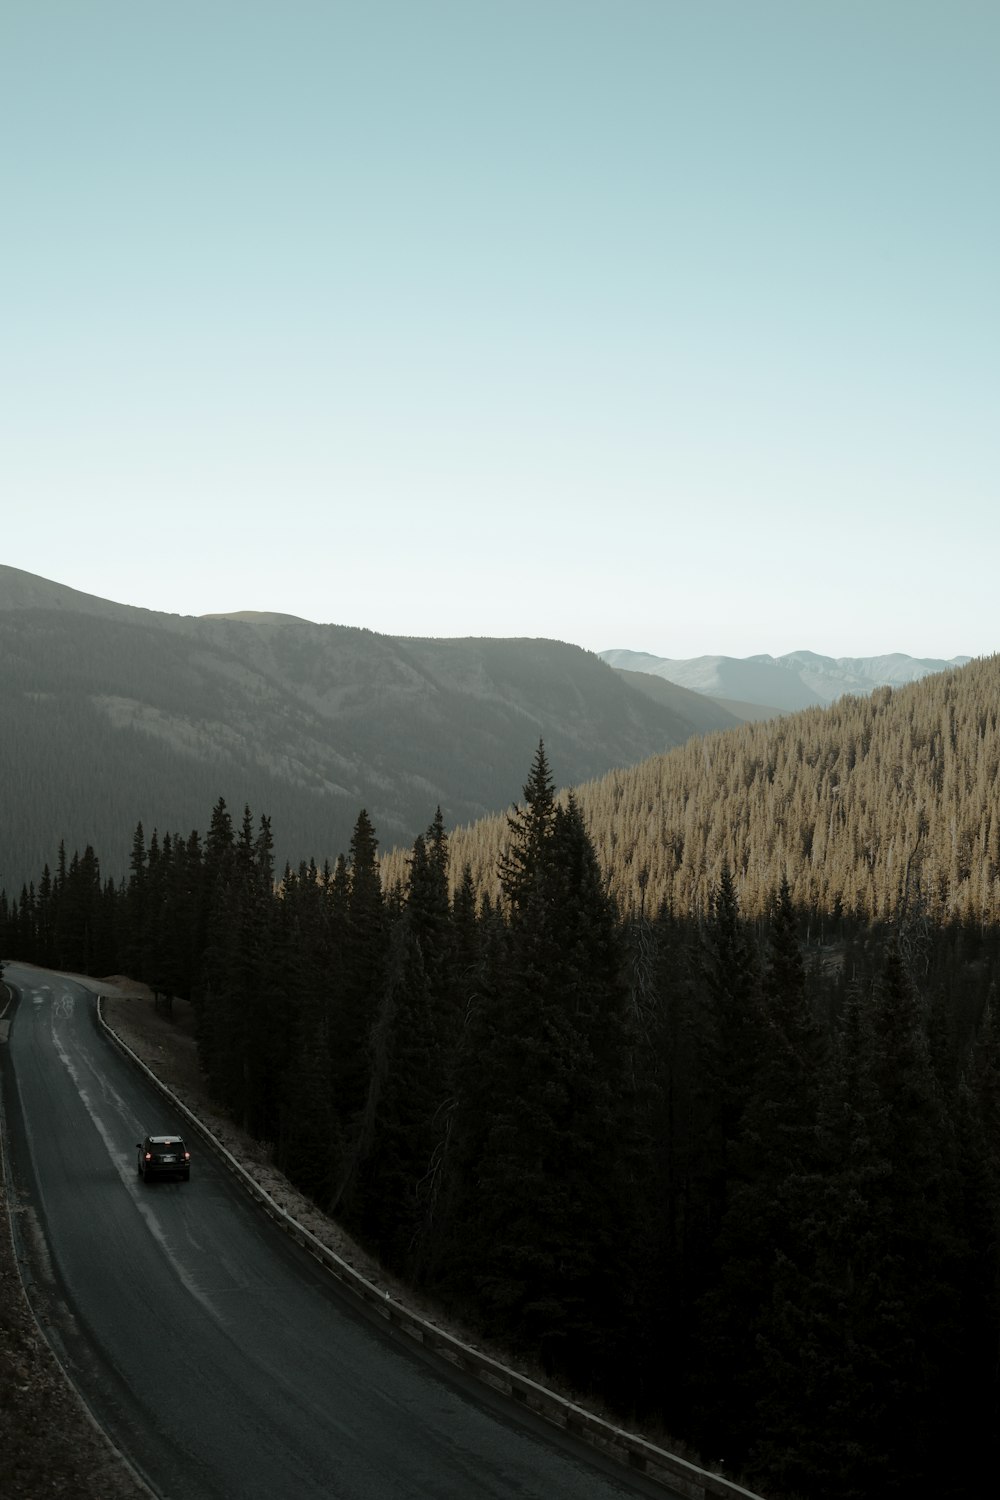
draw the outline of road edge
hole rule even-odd
[[[17,1212],[20,1200],[9,1152],[10,1133],[7,1118],[5,1090],[0,1085],[0,1181],[4,1203],[4,1219],[22,1304],[49,1357],[51,1367],[58,1372],[79,1413],[103,1444],[109,1455],[124,1471],[139,1496],[151,1500],[163,1500],[162,1496],[120,1448],[101,1424],[61,1357],[34,1305],[25,1276],[25,1266],[31,1262],[20,1229]],[[10,1024],[9,1007],[13,1004],[16,987],[0,979],[0,1018]],[[12,1066],[4,1066],[8,1078],[14,1079]]]

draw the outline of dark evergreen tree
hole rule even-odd
[[[540,745],[524,795],[525,805],[510,819],[511,841],[500,872],[509,916],[500,969],[474,1029],[489,1051],[471,1080],[481,1093],[461,1100],[461,1131],[481,1145],[466,1221],[477,1265],[474,1284],[466,1284],[494,1329],[587,1389],[604,1369],[617,1368],[624,1309],[630,1289],[621,1286],[613,1248],[621,1227],[622,1100],[625,1080],[627,993],[618,923],[577,805],[556,806],[544,750]]]
[[[444,1133],[458,1025],[454,973],[455,947],[449,900],[447,837],[439,809],[426,835],[416,838],[398,910],[393,902],[387,913],[391,933],[385,983],[371,1034],[369,1092],[358,1144],[356,1171],[346,1203],[353,1206],[364,1238],[386,1262],[412,1276],[419,1275],[426,1248],[434,1189],[434,1161]]]
[[[748,925],[741,917],[735,885],[728,865],[724,865],[709,913],[699,929],[697,993],[691,1022],[694,1055],[689,1064],[696,1080],[693,1087],[696,1122],[692,1133],[693,1173],[697,1181],[691,1253],[691,1284],[705,1290],[719,1273],[721,1228],[731,1200],[732,1187],[741,1176],[740,1157],[744,1114],[760,1069],[764,1022],[758,952]]]
[[[223,797],[214,806],[206,839],[199,922],[201,961],[198,979],[192,991],[200,1062],[215,1097],[227,1104],[236,1097],[230,1055],[234,1034],[232,1028],[236,1023],[233,972],[237,961],[238,931],[235,848],[231,817]]]
[[[703,1086],[716,1100],[714,1127],[717,1135],[720,1177],[730,1176],[733,1155],[756,1068],[756,1051],[760,1044],[760,973],[756,948],[746,922],[741,918],[735,886],[729,866],[724,864],[707,921],[702,930],[702,974],[707,990],[709,1017],[703,1032]]]
[[[934,1475],[936,1484],[945,1482],[953,1423],[950,1386],[962,1355],[957,1343],[956,1275],[959,1254],[953,1228],[955,1217],[953,1139],[931,1064],[924,1010],[895,942],[890,943],[883,973],[866,1016],[864,1091],[868,1104],[866,1124],[873,1153],[882,1170],[871,1176],[866,1243],[869,1249],[852,1309],[857,1318],[854,1342],[868,1366],[872,1398],[857,1414],[857,1423],[886,1473],[882,1494],[911,1494]]]
[[[133,837],[128,878],[120,919],[121,945],[121,959],[124,973],[141,980],[145,967],[149,914],[146,890],[147,884],[147,859],[144,829],[141,820],[136,826]]]
[[[775,1398],[774,1369],[777,1359],[766,1350],[782,1346],[789,1315],[787,1286],[806,1255],[803,1246],[819,1186],[818,1102],[824,1053],[823,1037],[811,1007],[788,883],[783,879],[775,897],[756,1025],[759,1037],[749,1045],[756,1064],[743,1110],[719,1246],[722,1260],[720,1279],[704,1300],[704,1356],[717,1374],[702,1440],[727,1456],[744,1463]]]
[[[22,887],[17,907],[15,929],[18,935],[18,955],[25,962],[55,963],[54,947],[44,948],[40,945],[36,905],[36,896],[34,882]]]
[[[275,940],[275,966],[287,994],[295,1000],[287,1006],[288,1043],[284,1075],[279,1084],[279,1124],[276,1143],[276,1162],[294,1183],[326,1211],[335,1191],[342,1146],[329,1087],[328,990],[328,926],[325,906],[326,894],[315,867],[302,865],[297,876],[286,870],[277,910]]]
[[[556,802],[554,785],[542,741],[534,756],[528,781],[523,788],[523,806],[518,806],[507,816],[508,842],[500,858],[499,873],[507,910],[512,924],[516,924],[523,912],[529,907],[539,887],[544,885],[545,875],[550,863],[546,854],[554,832]]]
[[[793,1493],[808,1484],[850,1500],[919,1493],[929,1481],[939,1493],[965,1494],[951,1470],[956,1431],[967,1429],[955,1399],[963,1360],[955,1337],[958,1247],[954,1232],[955,1211],[942,1169],[950,1153],[950,1130],[937,1095],[923,1012],[894,939],[880,980],[871,991],[851,990],[820,1113],[820,1141],[825,1164],[799,1256],[784,1258],[776,1278],[772,1318],[761,1337],[765,1393],[756,1403],[757,1432],[751,1467]]]
[[[974,1455],[980,1451],[987,1462],[987,1447],[1000,1429],[1000,1010],[995,983],[987,999],[958,1101],[958,1156],[962,1193],[962,1227],[966,1252],[961,1274],[962,1326],[965,1331],[965,1346],[958,1383],[964,1397],[961,1430],[971,1458],[970,1474],[985,1466],[977,1463]]]
[[[451,965],[453,949],[448,898],[446,843],[431,827],[427,838],[418,837],[413,848],[404,909],[393,925],[386,979],[371,1040],[371,1080],[355,1188],[363,1237],[387,1263],[398,1269],[413,1272],[424,1225],[425,1195],[450,1089],[451,1063],[456,1030],[451,1002]]]
[[[48,864],[45,863],[35,896],[35,928],[33,939],[37,953],[46,957],[43,961],[56,962],[54,943],[54,887]]]
[[[358,814],[351,842],[343,929],[340,944],[340,968],[336,978],[335,1007],[330,1014],[330,1050],[333,1105],[347,1150],[340,1174],[338,1195],[348,1190],[356,1164],[370,1082],[370,1044],[378,999],[382,992],[386,967],[387,921],[377,855],[378,841],[365,809]]]
[[[103,922],[101,907],[103,890],[97,858],[92,846],[87,845],[82,856],[75,852],[67,866],[64,845],[60,849],[60,875],[53,889],[53,913],[52,932],[54,961],[58,966],[82,973],[94,973],[100,966],[98,960],[107,954],[101,953]]]

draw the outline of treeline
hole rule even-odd
[[[385,884],[370,818],[360,813],[348,851],[331,868],[304,864],[275,878],[270,821],[246,811],[238,827],[220,799],[206,835],[135,837],[128,880],[103,884],[94,852],[65,856],[14,904],[0,899],[2,953],[97,974],[127,972],[195,1006],[201,1062],[216,1097],[239,1123],[272,1145],[277,1165],[390,1267],[508,1350],[631,1422],[653,1425],[772,1496],[860,1500],[918,1494],[971,1498],[992,1455],[1000,1408],[1000,1034],[995,982],[1000,944],[997,925],[932,920],[932,901],[915,880],[891,924],[842,911],[819,931],[782,877],[752,920],[741,913],[736,874],[725,862],[701,912],[679,915],[666,904],[620,915],[575,797],[559,798],[540,746],[499,858],[495,894],[459,870],[439,813],[414,844],[401,880]]]
[[[894,920],[918,886],[934,921],[1000,922],[1000,656],[991,656],[896,690],[882,687],[866,698],[845,697],[835,704],[690,740],[683,746],[575,789],[611,890],[623,912],[656,912],[665,902],[674,912],[694,915],[705,909],[725,867],[730,870],[744,914],[765,913],[778,882],[786,877],[796,909],[821,919],[843,913],[861,920]],[[507,834],[502,816],[456,830],[451,843],[458,870],[469,864],[478,883],[495,890],[497,857]],[[404,856],[392,853],[386,866],[393,879]]]
[[[194,720],[170,722],[164,714],[148,709],[148,732],[140,705],[93,698],[83,693],[26,695],[7,691],[7,663],[0,660],[0,860],[0,885],[16,896],[24,882],[37,879],[46,861],[54,867],[57,841],[64,836],[70,851],[99,848],[102,871],[118,880],[127,871],[137,809],[152,809],[160,827],[188,829],[202,819],[220,795],[236,789],[240,802],[269,808],[281,835],[281,860],[311,848],[318,828],[331,829],[332,852],[345,848],[361,798],[351,798],[344,813],[314,786],[291,784],[248,753],[235,735],[225,746],[215,746]],[[7,643],[0,632],[0,659]]]

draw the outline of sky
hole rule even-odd
[[[75,0],[0,0],[0,562],[105,598],[182,615],[265,609],[394,635],[542,637],[677,658],[813,650],[829,655],[985,655],[1000,649],[1000,5],[992,0]]]

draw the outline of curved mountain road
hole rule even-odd
[[[8,1151],[23,1272],[37,1317],[95,1417],[157,1496],[172,1500],[321,1500],[514,1500],[601,1500],[664,1492],[552,1437],[540,1421],[511,1412],[482,1388],[463,1387],[347,1307],[333,1279],[280,1231],[194,1139],[191,1181],[143,1183],[137,1174],[135,1144],[145,1132],[179,1128],[155,1088],[106,1041],[97,1023],[95,996],[76,980],[9,963],[4,975],[17,996],[0,1044]]]

